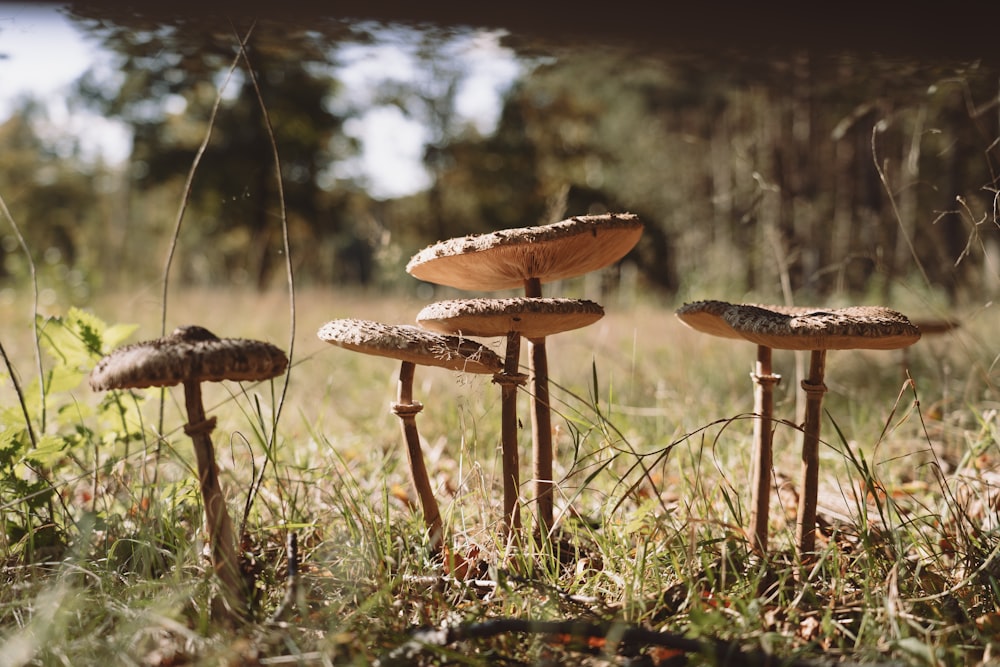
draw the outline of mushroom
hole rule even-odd
[[[547,225],[511,229],[450,239],[427,247],[412,257],[406,267],[407,272],[419,279],[459,289],[490,291],[523,288],[525,297],[542,297],[541,284],[589,273],[618,261],[634,247],[643,232],[643,223],[631,213],[576,216]],[[529,336],[532,411],[534,474],[538,507],[538,519],[544,532],[551,528],[553,517],[551,414],[548,380],[547,353],[544,336]]]
[[[781,376],[772,372],[772,349],[766,345],[757,345],[756,365],[750,375],[755,386],[754,397],[754,412],[757,418],[754,423],[753,441],[754,447],[751,488],[751,511],[749,529],[752,549],[762,556],[767,550],[771,473],[773,454],[772,440],[773,404],[773,387],[780,382]],[[724,316],[727,311],[744,306],[721,301],[709,300],[685,304],[675,311],[675,315],[686,325],[698,331],[719,337],[731,339],[746,340],[744,336],[733,329]],[[809,312],[808,308],[780,306],[761,306],[771,311],[789,314]]]
[[[826,352],[830,350],[859,349],[884,350],[905,348],[920,339],[920,332],[902,313],[883,307],[867,306],[788,313],[757,306],[740,306],[723,311],[724,320],[735,332],[759,346],[810,352],[809,376],[800,383],[806,397],[805,422],[803,428],[801,492],[798,509],[796,531],[797,550],[803,560],[811,558],[815,548],[816,514],[818,490],[819,444],[822,399],[826,389],[824,383]]]
[[[367,320],[351,319],[340,319],[328,322],[319,329],[317,335],[321,340],[354,351],[397,359],[402,362],[399,375],[397,401],[391,404],[392,411],[399,417],[406,447],[412,482],[418,494],[433,553],[439,553],[442,547],[443,531],[441,516],[429,479],[422,453],[415,416],[423,409],[422,404],[413,400],[413,382],[415,365],[436,366],[458,371],[478,373],[500,373],[504,363],[493,351],[474,341],[436,334],[414,326],[384,324]]]
[[[501,425],[502,471],[504,494],[504,515],[508,532],[515,533],[521,526],[519,506],[519,461],[517,443],[516,388],[526,379],[518,371],[520,336],[535,340],[561,332],[583,327],[603,317],[604,309],[592,301],[568,299],[525,298],[448,300],[430,304],[419,312],[416,319],[421,326],[444,333],[484,337],[506,337],[505,362],[503,372],[496,375],[493,380],[501,385],[502,417]],[[545,531],[550,524],[543,524],[541,528]],[[551,481],[551,472],[546,481]]]
[[[201,382],[234,381],[259,381],[272,378],[284,372],[289,362],[285,353],[269,343],[253,340],[229,338],[221,339],[201,326],[181,326],[165,337],[120,347],[100,360],[90,374],[90,385],[96,391],[183,385],[188,422],[184,429],[191,438],[194,447],[214,570],[220,580],[225,599],[234,615],[245,618],[249,611],[249,592],[241,574],[233,528],[219,483],[217,466],[210,434],[216,423],[215,417],[206,418],[201,393]]]

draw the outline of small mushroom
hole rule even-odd
[[[810,351],[810,367],[808,377],[800,383],[807,396],[802,449],[802,486],[798,510],[796,536],[798,553],[804,560],[812,558],[815,547],[816,513],[818,492],[819,444],[822,399],[827,387],[824,383],[826,352],[830,350],[860,349],[883,350],[905,348],[920,339],[920,331],[902,314],[884,307],[852,307],[791,314],[754,306],[726,309],[723,315],[726,323],[737,333],[754,343],[776,349]]]
[[[607,266],[621,259],[636,245],[643,231],[643,224],[637,216],[628,212],[574,217],[552,224],[503,230],[442,241],[424,249],[412,257],[406,267],[407,272],[419,279],[464,290],[502,290],[523,287],[525,296],[535,298],[542,296],[541,284],[581,275]],[[553,519],[551,416],[546,344],[544,336],[526,336],[529,340],[532,393],[532,420],[534,471],[538,509],[538,519],[543,531],[550,530]]]
[[[100,360],[90,374],[90,385],[96,391],[183,385],[188,422],[184,431],[191,437],[194,447],[214,570],[221,582],[224,596],[232,612],[243,619],[249,614],[249,592],[240,571],[233,528],[219,483],[217,465],[210,435],[216,423],[215,417],[206,418],[201,395],[201,383],[223,381],[260,381],[272,378],[284,372],[289,362],[285,353],[271,344],[259,341],[229,338],[221,339],[206,329],[198,326],[181,326],[165,337],[120,347]]]
[[[420,501],[433,552],[438,554],[442,549],[443,529],[439,508],[432,489],[424,461],[415,417],[423,408],[422,404],[413,400],[413,382],[415,365],[435,366],[463,372],[482,373],[500,373],[504,363],[493,351],[474,341],[432,333],[414,326],[384,324],[367,320],[351,319],[332,320],[322,326],[317,334],[321,340],[354,351],[397,359],[402,362],[399,375],[397,402],[392,404],[392,411],[400,418],[412,480]]]
[[[752,548],[761,556],[767,551],[771,472],[773,456],[772,438],[773,408],[773,387],[780,382],[781,376],[772,371],[772,347],[758,344],[756,362],[751,378],[755,386],[754,397],[754,412],[759,418],[755,420],[753,437],[754,447],[751,487],[751,511],[749,529]],[[709,300],[685,304],[675,311],[675,315],[687,326],[701,332],[728,339],[746,340],[744,336],[733,329],[724,316],[728,310],[744,306],[721,301]],[[770,311],[789,314],[810,312],[808,308],[780,306],[762,306]]]
[[[515,533],[521,526],[519,503],[519,460],[517,442],[516,390],[525,380],[518,370],[520,337],[536,339],[585,326],[603,317],[603,308],[594,302],[583,300],[524,297],[503,299],[466,299],[442,301],[428,305],[417,314],[417,322],[422,326],[442,333],[469,336],[506,338],[506,352],[503,372],[495,375],[494,381],[501,385],[502,417],[501,425],[502,471],[504,494],[504,515],[508,532]],[[546,480],[551,484],[551,470]],[[548,525],[543,523],[542,530],[546,530]]]

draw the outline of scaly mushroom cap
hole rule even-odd
[[[245,339],[227,338],[221,339],[206,329],[198,326],[182,326],[162,338],[121,347],[101,359],[90,374],[90,385],[96,391],[116,389],[172,386],[188,381],[259,381],[274,377],[284,372],[289,361],[282,350],[266,342]]]
[[[503,368],[503,360],[490,349],[475,341],[434,333],[411,325],[390,325],[366,320],[352,319],[332,320],[322,326],[317,333],[319,338],[329,343],[348,349],[369,354],[388,357],[421,365],[447,368],[452,370],[483,374],[500,373]]]
[[[883,350],[902,348],[914,344],[920,337],[920,331],[901,313],[884,307],[866,306],[823,310],[815,309],[800,313],[783,313],[767,308],[752,306],[741,306],[725,310],[723,317],[735,332],[754,343],[775,349],[802,350],[806,351],[817,350],[866,349]]]
[[[413,256],[406,266],[406,271],[418,279],[459,289],[491,291],[522,287],[526,280],[536,278],[545,283],[580,275],[602,268],[619,260],[633,248],[642,234],[644,224],[633,214],[584,215],[547,225],[511,229],[451,239],[429,246]]]
[[[747,304],[734,304],[727,302],[715,300],[704,300],[685,304],[675,311],[675,315],[686,325],[698,331],[719,337],[734,339],[747,339],[744,335],[734,330],[727,320],[726,312],[732,309],[751,308],[763,309],[776,313],[787,315],[798,315],[813,312],[813,308],[794,306]]]
[[[428,305],[419,312],[416,319],[421,326],[444,333],[489,337],[504,336],[514,331],[527,338],[541,338],[558,333],[587,326],[604,316],[603,307],[591,301],[571,299],[518,297],[498,299],[463,299],[442,301]]]
[[[741,335],[735,332],[725,319],[723,314],[734,305],[725,301],[707,300],[684,304],[675,311],[675,316],[679,318],[684,325],[703,333],[707,333],[714,336],[733,339],[744,339]]]

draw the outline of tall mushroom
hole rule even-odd
[[[516,388],[524,379],[518,372],[519,340],[522,336],[531,340],[543,339],[547,336],[585,326],[603,317],[604,309],[592,301],[570,299],[526,298],[449,300],[430,304],[419,312],[416,319],[421,326],[444,333],[481,337],[506,337],[506,349],[504,372],[495,376],[495,381],[501,385],[502,408],[501,437],[505,522],[509,532],[515,532],[520,528],[519,493],[519,460],[517,443]]]
[[[749,530],[752,549],[762,556],[767,550],[771,473],[773,454],[772,440],[773,404],[773,387],[780,382],[781,376],[772,371],[772,347],[757,344],[757,359],[751,378],[755,386],[754,397],[754,412],[758,417],[754,423],[753,441],[754,445],[751,488],[751,510]],[[716,300],[709,300],[685,304],[675,311],[675,315],[687,326],[701,332],[728,339],[746,340],[744,336],[733,329],[724,316],[728,310],[745,306]],[[762,306],[768,310],[788,314],[809,312],[808,308],[777,306]]]
[[[392,411],[399,417],[406,447],[412,482],[418,494],[433,553],[439,553],[442,547],[443,529],[440,511],[431,486],[423,457],[415,416],[423,409],[422,404],[413,400],[413,382],[415,365],[435,366],[463,372],[482,373],[500,373],[504,363],[493,351],[473,341],[433,333],[413,326],[384,324],[367,320],[341,319],[328,322],[319,329],[317,335],[321,340],[354,351],[397,359],[402,361],[399,376],[397,401],[392,404]]]
[[[245,339],[219,338],[207,329],[197,326],[181,326],[165,337],[120,347],[100,360],[90,374],[90,385],[96,391],[183,385],[188,422],[184,431],[191,437],[194,447],[214,570],[220,580],[225,599],[233,613],[244,618],[249,614],[249,592],[241,574],[233,528],[219,483],[217,465],[210,435],[216,424],[216,417],[206,418],[201,395],[201,383],[223,381],[260,381],[272,378],[284,372],[289,362],[285,353],[270,343]]]
[[[789,314],[762,307],[745,306],[726,310],[722,316],[733,331],[754,343],[776,349],[810,351],[810,367],[808,377],[800,383],[806,394],[806,410],[803,430],[801,494],[798,509],[796,532],[797,551],[803,560],[812,558],[815,547],[815,530],[818,491],[819,447],[822,402],[826,387],[824,383],[826,352],[830,350],[862,349],[883,350],[905,348],[920,339],[920,331],[902,314],[889,308],[869,306],[810,311]]]
[[[439,242],[424,249],[412,257],[406,268],[408,273],[422,280],[459,289],[491,291],[522,288],[526,297],[542,297],[541,284],[581,275],[605,267],[621,259],[635,246],[643,231],[643,223],[631,213],[576,216],[547,225],[502,230],[490,233],[455,238]],[[545,336],[529,337],[532,405],[533,458],[539,522],[543,531],[551,529],[553,514],[551,416]]]

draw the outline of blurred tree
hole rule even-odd
[[[338,259],[357,260],[357,255],[371,255],[372,248],[344,241],[366,238],[354,232],[345,213],[350,192],[333,190],[326,170],[334,160],[350,157],[358,147],[342,133],[345,115],[335,112],[330,102],[339,87],[331,75],[335,41],[350,34],[343,24],[332,22],[306,27],[265,22],[235,26],[228,22],[141,14],[88,14],[86,5],[74,7],[72,15],[118,57],[112,75],[101,69],[90,70],[77,84],[80,94],[103,113],[127,122],[134,134],[131,171],[135,193],[148,193],[163,185],[179,188],[207,131],[212,106],[238,51],[238,36],[251,35],[246,47],[272,126],[280,157],[284,200],[299,262],[320,272],[305,279],[366,279],[353,268],[337,273]],[[191,193],[189,222],[185,229],[187,279],[246,279],[261,289],[268,285],[281,251],[278,192],[271,145],[252,81],[242,60],[223,93],[223,102]],[[351,257],[343,257],[338,248],[347,248]]]
[[[459,108],[459,96],[477,73],[470,53],[480,47],[479,38],[490,40],[489,36],[481,36],[475,29],[441,29],[430,26],[413,27],[396,25],[384,32],[412,62],[412,72],[402,75],[391,72],[376,86],[371,101],[372,106],[389,106],[397,108],[408,118],[419,122],[424,128],[427,136],[423,156],[423,164],[431,176],[431,185],[421,196],[426,207],[424,220],[413,220],[414,228],[407,229],[407,234],[417,233],[425,240],[436,240],[480,230],[494,228],[466,215],[469,211],[467,201],[456,207],[457,199],[479,198],[490,193],[477,190],[464,194],[457,189],[463,186],[450,178],[455,163],[453,154],[462,145],[475,152],[491,151],[491,137],[481,135],[473,118],[463,115]]]
[[[530,72],[509,95],[497,134],[482,141],[463,137],[448,146],[451,163],[441,177],[449,207],[487,229],[538,219],[552,193],[569,185],[574,192],[602,193],[593,200],[643,214],[649,226],[635,253],[648,283],[695,294],[756,292],[770,298],[814,302],[838,294],[876,294],[891,303],[893,286],[910,278],[958,299],[957,284],[973,287],[988,270],[988,252],[998,244],[997,211],[990,206],[998,189],[1000,146],[996,108],[996,72],[978,65],[906,63],[880,58],[795,56],[786,58],[672,53],[646,54],[597,47],[559,51]],[[957,274],[956,262],[971,270]]]
[[[104,231],[100,213],[105,207],[102,200],[106,182],[114,176],[101,162],[94,163],[84,159],[77,139],[63,135],[43,139],[37,128],[46,122],[46,111],[40,100],[23,98],[10,117],[0,125],[0,153],[3,157],[4,169],[0,170],[0,190],[33,255],[33,259],[42,272],[46,285],[83,296],[88,281],[103,260],[98,248],[84,242],[87,235]],[[0,279],[20,280],[27,276],[27,265],[11,229],[4,222],[0,238]]]
[[[321,19],[306,27],[263,21],[253,31],[250,53],[278,134],[290,219],[301,263],[322,279],[368,280],[379,264],[399,270],[406,253],[386,252],[386,241],[409,250],[441,238],[547,221],[564,192],[567,216],[609,206],[638,212],[650,226],[633,254],[649,284],[701,298],[709,292],[814,301],[847,294],[877,295],[888,303],[900,281],[914,281],[953,300],[1000,287],[1000,274],[991,267],[1000,248],[996,194],[1000,187],[1000,135],[995,68],[979,63],[905,61],[858,53],[756,53],[659,50],[508,39],[529,69],[507,94],[497,130],[486,136],[456,112],[459,93],[472,70],[452,30],[392,27],[394,33],[405,33],[419,72],[413,77],[388,75],[367,104],[395,106],[427,128],[426,166],[433,177],[430,190],[393,202],[373,202],[349,183],[332,181],[336,163],[355,150],[341,130],[351,109],[329,103],[338,88],[330,69],[339,39],[363,40],[368,28]],[[211,20],[76,13],[120,55],[120,67],[104,78],[95,70],[80,88],[107,113],[126,120],[134,130],[133,184],[148,194],[168,185],[176,193],[202,135],[215,91],[234,56],[235,31],[229,24],[215,29]],[[195,187],[188,237],[189,275],[245,274],[258,285],[266,285],[275,256],[276,204],[270,152],[247,76],[237,71]],[[172,211],[146,204],[144,210],[162,226]]]

